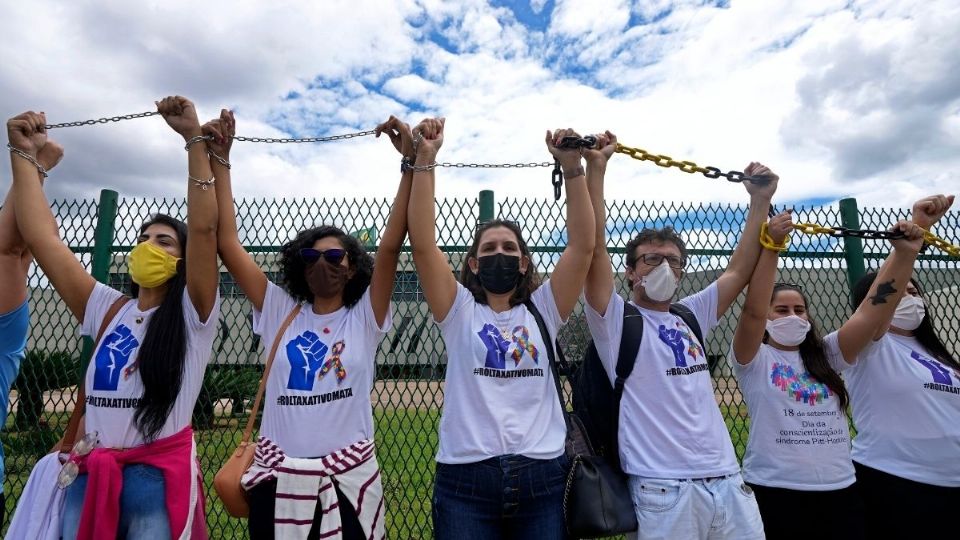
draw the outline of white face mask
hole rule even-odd
[[[791,347],[796,346],[803,342],[811,327],[810,322],[795,315],[792,315],[767,321],[766,325],[766,329],[772,339],[778,344]]]
[[[679,281],[665,259],[663,262],[648,274],[635,281],[634,288],[637,289],[642,286],[647,297],[656,302],[664,302],[672,299],[677,288]]]
[[[924,303],[921,298],[910,295],[905,295],[899,303],[894,313],[891,323],[892,326],[907,331],[912,331],[918,328],[926,313]]]

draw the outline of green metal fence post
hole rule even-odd
[[[851,292],[856,282],[866,274],[862,238],[844,237],[844,250],[847,267],[847,274],[848,282]],[[849,229],[860,229],[860,223],[857,202],[855,198],[843,198],[839,202],[841,226]]]
[[[115,235],[115,225],[118,207],[118,192],[111,190],[105,189],[100,191],[97,220],[94,236],[94,243],[92,255],[91,275],[98,281],[107,283],[109,276],[109,271],[112,260],[113,246]],[[88,337],[83,340],[81,363],[84,368],[92,353],[93,341]]]
[[[494,219],[494,192],[491,190],[481,190],[479,194],[479,222],[488,221]]]

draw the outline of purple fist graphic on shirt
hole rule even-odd
[[[911,351],[911,357],[930,371],[933,379],[933,382],[950,386],[953,386],[950,372],[941,364],[937,361],[926,357],[920,354],[915,351]]]
[[[286,344],[287,358],[291,365],[287,388],[295,390],[312,390],[317,371],[321,368],[328,350],[328,346],[322,342],[317,334],[311,331],[307,330]]]
[[[483,327],[477,334],[483,343],[487,350],[485,361],[485,367],[502,370],[506,369],[505,361],[506,353],[511,343],[503,338],[499,331],[494,325],[487,323]]]
[[[125,366],[130,362],[133,351],[139,346],[139,342],[132,334],[130,329],[123,324],[119,324],[104,339],[95,356],[95,368],[93,386],[93,390],[117,391],[119,380]]]
[[[668,329],[663,325],[659,325],[659,339],[669,346],[674,356],[676,367],[687,367],[685,353],[686,346],[683,339],[685,334],[677,329]]]

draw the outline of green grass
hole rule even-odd
[[[440,411],[436,409],[421,410],[412,409],[375,409],[374,416],[376,429],[377,455],[381,468],[387,508],[386,525],[389,538],[418,539],[432,538],[431,504]],[[203,466],[204,482],[206,486],[207,521],[211,538],[247,538],[245,520],[230,518],[212,489],[213,477],[220,466],[234,450],[241,437],[241,431],[247,416],[235,417],[217,417],[214,429],[196,431],[199,458]],[[2,435],[6,454],[7,474],[4,491],[7,495],[7,521],[11,517],[17,499],[38,456],[51,446],[56,437],[49,441],[53,431],[8,431]],[[743,456],[749,426],[745,406],[720,406],[738,456]],[[51,427],[59,433],[60,423],[66,423],[66,415],[59,414],[48,417]]]

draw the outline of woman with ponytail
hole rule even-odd
[[[801,286],[774,282],[778,257],[777,245],[782,244],[793,225],[788,211],[772,218],[764,234],[770,237],[754,271],[732,346],[732,364],[752,422],[743,464],[743,478],[756,495],[767,538],[799,538],[808,536],[810,531],[798,526],[797,516],[814,516],[819,520],[818,537],[842,539],[864,538],[863,505],[855,483],[855,470],[851,461],[847,409],[851,399],[840,373],[857,365],[857,356],[870,344],[870,338],[892,314],[895,304],[884,300],[889,293],[885,288],[873,293],[877,301],[864,303],[838,330],[821,339]],[[893,242],[893,249],[882,270],[884,281],[907,280],[923,237],[918,224],[903,220],[893,227],[906,237]],[[945,209],[941,200],[934,196],[915,203],[914,219],[927,223],[932,216],[935,222]]]
[[[40,186],[38,170],[26,156],[36,156],[48,143],[43,113],[25,113],[7,121],[9,143],[19,151],[13,159],[14,196],[18,227],[44,273],[81,325],[81,334],[98,338],[82,387],[85,435],[67,459],[59,483],[66,488],[62,527],[63,539],[166,538],[206,538],[202,491],[190,421],[216,333],[219,308],[216,248],[217,208],[212,175],[194,105],[184,97],[168,97],[158,103],[158,111],[187,144],[189,173],[187,203],[189,226],[169,216],[157,215],[140,226],[137,244],[126,259],[132,284],[132,299],[93,278],[62,240]]]

